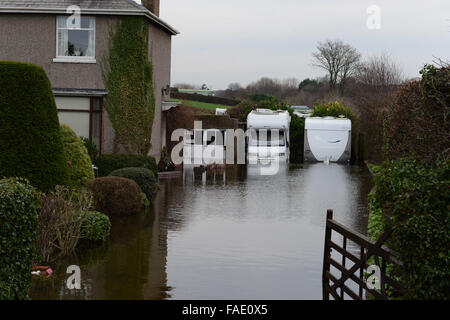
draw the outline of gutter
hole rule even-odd
[[[114,15],[137,16],[143,16],[155,23],[167,31],[172,35],[177,35],[180,33],[176,29],[171,26],[149,11],[135,10],[109,9],[81,9],[82,14],[99,15]],[[1,7],[0,5],[0,13],[7,13],[40,14],[68,14],[65,9],[45,8],[29,8],[25,7],[21,8]]]
[[[54,96],[65,97],[69,96],[70,97],[102,97],[107,95],[109,93],[105,90],[93,89],[68,89],[54,88],[52,89]]]

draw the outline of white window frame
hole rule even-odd
[[[59,49],[58,51],[59,38],[58,31],[67,29],[69,28],[58,28],[58,19],[62,17],[69,17],[67,16],[56,16],[56,46],[55,44],[56,50],[55,57],[52,62],[71,63],[85,63],[96,64],[96,18],[92,16],[88,16],[87,18],[93,19],[94,23],[93,24],[93,29],[89,28],[79,28],[75,29],[78,30],[93,31],[93,35],[94,39],[93,43],[94,45],[93,50],[94,56],[90,57],[82,56],[58,56]]]

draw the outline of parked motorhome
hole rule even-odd
[[[247,160],[249,164],[264,163],[270,161],[288,162],[290,153],[289,149],[290,137],[289,133],[291,118],[288,111],[275,111],[267,109],[258,109],[249,113],[247,120],[247,127],[249,130],[248,143]]]
[[[350,119],[345,118],[323,117],[314,117],[305,119],[304,157],[305,162],[328,162],[349,163],[351,156],[351,136],[352,124]]]

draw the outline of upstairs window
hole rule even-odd
[[[69,16],[61,16],[57,18],[57,59],[76,60],[95,60],[95,17],[85,17],[81,16],[81,20],[79,26],[75,27],[69,24],[68,25]]]

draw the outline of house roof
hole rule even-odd
[[[131,0],[0,0],[0,13],[47,13],[56,14],[67,13],[66,11],[69,6],[75,5],[81,8],[81,13],[97,15],[133,15],[144,16],[161,27],[166,31],[173,35],[179,34],[179,32],[143,6]]]

